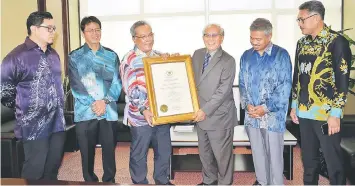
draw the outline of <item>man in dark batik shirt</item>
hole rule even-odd
[[[293,122],[300,125],[302,158],[304,169],[304,175],[303,179],[305,185],[317,185],[319,177],[319,147],[323,151],[327,167],[330,185],[346,185],[343,165],[343,161],[342,150],[340,146],[341,138],[340,132],[341,128],[340,120],[343,116],[343,111],[346,103],[347,97],[349,77],[349,70],[351,58],[351,53],[348,41],[342,36],[328,27],[324,22],[325,9],[323,5],[320,1],[308,1],[300,5],[297,21],[302,32],[305,36],[298,40],[297,44],[293,82],[292,97],[292,109],[290,114]],[[322,125],[329,127],[328,133],[322,130]]]
[[[65,136],[65,123],[63,111],[64,99],[61,78],[61,68],[59,56],[55,50],[49,46],[53,43],[56,29],[52,15],[48,12],[32,12],[27,19],[27,28],[28,36],[23,44],[21,44],[11,51],[3,60],[1,67],[1,103],[7,107],[14,108],[16,117],[16,125],[14,131],[16,137],[23,142],[25,158],[21,177],[28,179],[49,179],[56,180],[62,159]]]

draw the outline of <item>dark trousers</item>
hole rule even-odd
[[[301,143],[302,158],[304,169],[304,185],[318,185],[320,161],[319,147],[323,152],[325,161],[327,165],[329,180],[331,185],[345,185],[346,183],[345,175],[344,170],[343,156],[340,144],[341,140],[340,132],[330,136],[322,134],[321,125],[327,122],[323,121],[319,121],[299,118],[301,138],[302,145]]]
[[[170,125],[162,125],[153,127],[147,126],[131,127],[130,130],[132,138],[130,149],[130,160],[129,164],[131,179],[134,184],[148,184],[148,181],[146,177],[147,173],[147,155],[150,143],[151,143],[153,148],[154,154],[154,170],[153,177],[155,181],[155,184],[165,184],[169,182],[170,155],[172,151],[170,133]]]
[[[21,178],[36,180],[42,179],[53,180],[57,180],[58,171],[60,167],[62,161],[63,155],[63,151],[65,140],[65,132],[59,132],[51,134],[48,138],[33,140],[26,140],[22,141],[24,150],[25,160],[23,166]]]
[[[93,120],[78,122],[76,125],[76,132],[79,145],[79,149],[81,154],[82,164],[82,169],[84,180],[93,182],[98,181],[98,178],[94,172],[94,168],[95,152],[96,145],[99,139],[101,144],[102,150],[102,158],[104,173],[102,179],[103,182],[114,182],[115,180],[116,169],[115,156],[116,139],[117,129],[117,121],[106,121],[105,119],[99,120],[95,119]]]

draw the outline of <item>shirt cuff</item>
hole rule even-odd
[[[297,101],[296,100],[292,100],[291,107],[292,109],[296,109],[297,107]]]
[[[84,105],[91,105],[96,101],[92,96],[88,96],[85,100],[85,98],[78,98],[77,100],[83,104]]]
[[[108,100],[110,102],[114,102],[115,100],[110,96],[108,95],[104,97],[104,101],[105,99]]]
[[[143,114],[143,112],[148,109],[146,106],[143,106],[139,108],[139,112],[140,112],[142,116]]]
[[[330,115],[331,116],[339,118],[341,118],[342,114],[343,110],[342,112],[342,109],[338,108],[331,108]]]
[[[240,103],[242,109],[247,109],[248,103],[247,101],[242,98],[241,99],[241,103],[240,101],[241,105]]]
[[[265,113],[269,113],[270,112],[266,105],[267,104],[263,104],[260,106],[262,106],[265,112]]]

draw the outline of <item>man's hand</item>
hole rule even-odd
[[[194,114],[193,119],[194,117],[194,122],[200,122],[206,119],[206,115],[203,110],[199,109],[201,110],[199,110]]]
[[[164,53],[160,54],[160,58],[161,56],[163,60],[165,60],[171,55],[168,53]]]
[[[91,108],[94,113],[98,116],[102,116],[106,111],[106,105],[104,100],[98,100],[93,103]]]
[[[152,119],[153,115],[150,110],[146,109],[148,110],[144,110],[143,113],[143,115],[146,121],[148,122],[149,126],[154,127],[154,125],[152,123]]]
[[[292,108],[290,114],[291,120],[292,118],[293,123],[298,124],[299,124],[299,122],[298,118],[296,114],[296,109]]]
[[[163,60],[165,60],[169,57],[171,56],[172,57],[181,55],[178,53],[174,53],[170,55],[169,53],[162,53],[161,55],[160,53],[160,58],[161,56]]]
[[[249,112],[253,112],[255,109],[253,105],[248,104],[247,107],[247,111]]]
[[[250,117],[255,118],[259,118],[265,115],[266,113],[266,111],[265,111],[263,106],[259,105],[259,106],[252,107],[250,113],[248,110],[248,115],[249,113]],[[249,108],[249,105],[248,106]]]
[[[180,56],[180,54],[178,53],[175,53],[171,54],[171,57]]]
[[[335,117],[333,116],[329,116],[327,121],[328,125],[328,134],[329,136],[337,133],[340,132],[340,118]]]

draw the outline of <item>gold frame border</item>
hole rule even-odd
[[[197,94],[194,77],[194,74],[192,66],[192,61],[190,55],[183,55],[179,56],[169,57],[165,60],[160,57],[147,57],[143,58],[145,78],[146,82],[146,86],[148,95],[149,105],[151,111],[153,115],[152,122],[153,125],[158,125],[172,123],[176,123],[184,121],[193,120],[193,116],[195,112],[199,110],[199,104]],[[187,113],[174,115],[170,116],[158,116],[156,98],[154,91],[154,83],[152,79],[152,75],[151,66],[152,64],[167,63],[174,63],[176,62],[185,62],[188,79],[193,107],[194,112]]]

